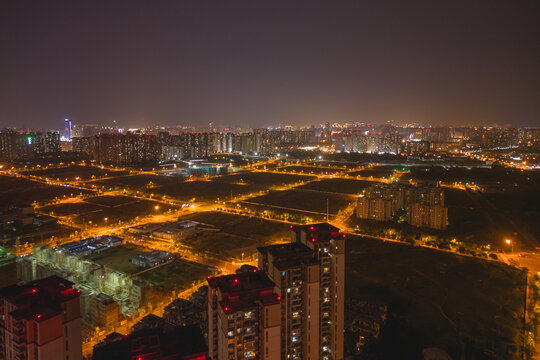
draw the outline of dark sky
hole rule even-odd
[[[387,121],[461,125],[493,123],[540,126],[540,5],[539,0],[393,1],[345,1],[171,0],[90,0],[48,1],[2,0],[0,4],[0,126],[63,127],[63,117],[70,117],[77,123],[109,124],[114,119],[124,126],[193,124],[204,125],[210,123],[238,126],[297,125],[357,121],[379,123]]]

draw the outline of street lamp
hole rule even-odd
[[[508,239],[505,240],[505,241],[507,245],[511,245],[511,250],[512,254],[514,252],[513,248],[513,244],[512,240]]]
[[[106,217],[104,219],[107,227],[108,224],[108,217]]]

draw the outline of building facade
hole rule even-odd
[[[340,233],[339,229],[326,223],[301,226],[292,226],[291,231],[291,243],[275,245],[259,248],[259,269],[267,273],[276,285],[276,290],[282,299],[281,306],[281,329],[282,359],[310,359],[339,360],[343,358],[345,275],[345,235]]]
[[[56,276],[31,282],[23,286],[13,285],[0,290],[0,358],[8,360],[25,359],[75,360],[82,359],[82,343],[80,305],[79,301],[80,291],[73,289],[72,283]]]
[[[222,276],[208,279],[208,336],[209,358],[215,360],[236,359],[259,359],[276,360],[281,359],[281,298],[274,290],[274,284],[263,272],[255,272]]]

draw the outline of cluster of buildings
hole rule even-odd
[[[136,255],[135,257],[129,259],[130,262],[138,266],[145,268],[150,268],[167,263],[173,260],[174,258],[173,254],[165,251],[157,250],[153,250],[146,253]]]
[[[42,279],[51,276],[58,276],[72,282],[77,289],[82,290],[80,305],[82,318],[89,327],[108,328],[113,325],[118,325],[118,319],[135,314],[155,303],[160,294],[158,290],[150,283],[130,274],[118,271],[95,262],[82,255],[90,251],[85,249],[71,253],[70,247],[62,248],[53,248],[43,245],[34,246],[32,255],[22,256],[17,263],[19,280],[22,283]],[[94,249],[98,243],[101,250],[109,248],[109,244],[103,244],[103,242],[89,242],[82,244]]]
[[[176,241],[180,240],[204,230],[208,230],[208,226],[204,225],[204,224],[188,220],[181,220],[176,222],[154,223],[149,223],[129,228],[129,233],[138,236],[142,236],[165,243],[172,244]]]
[[[392,125],[376,126],[368,124],[325,124],[319,127],[295,128],[291,126],[253,129],[249,131],[226,131],[220,132],[213,128],[203,131],[197,131],[174,128],[140,129],[125,130],[116,128],[101,128],[95,125],[72,125],[70,120],[65,127],[66,136],[61,137],[59,132],[32,132],[8,130],[0,132],[0,158],[11,160],[31,158],[35,156],[69,150],[74,152],[87,159],[103,163],[122,165],[149,163],[164,160],[175,160],[205,158],[217,153],[233,153],[263,155],[273,155],[287,150],[320,147],[328,150],[349,152],[405,154],[416,156],[437,153],[454,153],[462,150],[524,148],[538,147],[540,143],[540,128],[460,127],[446,127],[396,126]]]
[[[251,271],[208,279],[208,342],[210,359],[228,359],[343,359],[345,256],[345,236],[336,228],[326,223],[291,227],[291,243],[258,248],[258,268]]]
[[[386,184],[378,183],[367,187],[358,198],[356,216],[361,219],[369,219],[379,221],[389,221],[395,219],[406,212],[407,220],[410,225],[418,227],[423,227],[441,230],[447,229],[448,223],[448,210],[444,205],[444,191],[440,187],[430,186],[416,186],[412,187],[404,184]]]
[[[78,241],[67,243],[60,246],[61,251],[66,253],[70,255],[81,256],[86,256],[95,253],[103,251],[112,247],[118,246],[124,243],[124,239],[115,236],[106,235],[102,236],[98,236],[85,239]]]
[[[46,215],[40,215],[36,214],[33,205],[5,203],[0,204],[0,239],[6,243],[13,243],[28,234],[26,230],[30,229],[30,230],[38,228],[43,233],[45,228],[46,228],[52,232],[59,229],[55,226],[49,226],[52,224],[57,224],[58,222],[56,218]]]
[[[244,266],[234,274],[207,278],[208,286],[201,287],[189,300],[177,299],[166,307],[162,319],[152,314],[134,326],[130,334],[111,333],[99,344],[94,347],[93,359],[136,359],[157,358],[196,360],[253,359],[344,360],[345,286],[345,236],[338,228],[326,223],[290,227],[291,242],[258,248],[258,266]],[[34,256],[24,256],[20,262],[23,272],[33,271],[32,279],[18,279],[26,285],[8,284],[0,290],[0,358],[13,359],[81,359],[82,326],[88,324],[104,329],[113,329],[123,318],[120,297],[133,296],[134,280],[120,274],[113,274],[107,269],[69,252],[74,246],[56,249],[41,246],[34,249]],[[368,304],[354,304],[366,310],[355,322],[360,340],[378,335],[378,324],[385,321],[386,308]],[[162,258],[168,254],[152,252],[144,255]]]
[[[57,132],[33,132],[6,130],[0,130],[0,159],[15,160],[29,159],[38,156],[49,154],[57,154],[62,151],[60,138],[60,134]]]

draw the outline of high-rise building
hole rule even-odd
[[[82,344],[80,306],[79,300],[80,292],[72,288],[73,283],[56,276],[31,282],[23,286],[11,285],[0,290],[0,358],[8,360],[24,359],[73,360],[82,359]]]
[[[421,227],[426,227],[441,230],[447,229],[448,224],[448,209],[444,205],[444,192],[440,187],[424,186],[410,189],[408,201],[408,221],[410,225]]]
[[[394,184],[374,184],[365,189],[358,199],[357,208],[357,217],[363,219],[369,219],[379,221],[389,221],[397,210],[406,208],[407,193],[405,186]]]
[[[238,274],[216,277],[208,279],[208,336],[209,358],[215,360],[236,359],[261,359],[276,360],[281,359],[281,324],[282,320],[281,305],[281,298],[274,290],[274,284],[263,272],[256,272]]]
[[[275,285],[276,290],[281,299],[281,359],[309,359],[338,360],[343,359],[345,275],[345,235],[340,233],[339,229],[327,223],[291,227],[291,243],[267,246],[259,248],[259,270],[266,272]]]
[[[65,136],[67,139],[71,139],[72,135],[72,121],[67,118],[64,119],[65,127]]]

